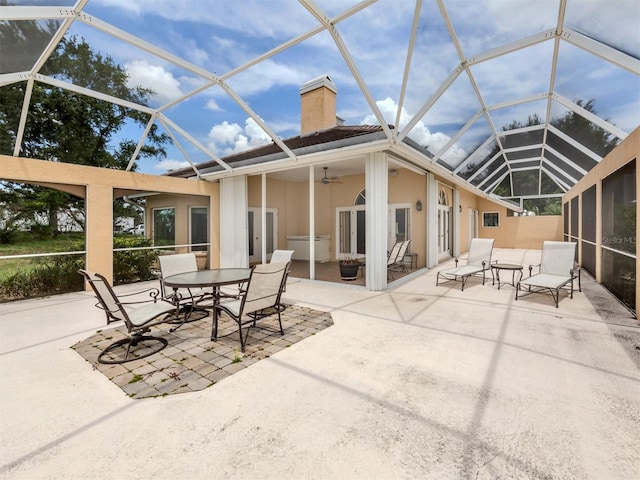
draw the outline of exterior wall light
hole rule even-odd
[[[422,209],[422,203],[419,199],[416,203],[416,209],[417,211],[421,211]]]

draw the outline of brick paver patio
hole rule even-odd
[[[240,351],[240,345],[236,324],[226,315],[220,315],[218,341],[210,341],[212,316],[183,325],[175,332],[169,332],[166,324],[153,328],[151,335],[165,338],[169,345],[161,351],[148,357],[121,364],[111,365],[98,363],[97,358],[101,351],[115,341],[126,336],[126,330],[124,326],[102,330],[71,347],[133,399],[137,399],[202,390],[247,367],[332,325],[333,321],[329,313],[298,306],[289,306],[282,314],[284,336],[279,334],[276,315],[263,319],[257,323],[270,329],[250,328],[245,354]]]

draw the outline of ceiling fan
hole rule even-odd
[[[320,181],[320,183],[324,184],[341,183],[343,183],[338,180],[338,177],[328,177],[327,174],[328,167],[323,167],[324,171],[324,176]]]

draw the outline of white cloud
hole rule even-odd
[[[140,86],[151,89],[156,93],[155,98],[158,103],[163,104],[176,99],[182,95],[180,88],[180,81],[175,78],[172,73],[157,65],[153,65],[143,59],[126,63],[125,68],[129,76],[127,84],[130,88]]]
[[[207,110],[218,111],[223,111],[223,109],[219,106],[215,100],[211,98],[206,102],[205,107]]]
[[[423,146],[427,146],[432,153],[436,153],[450,141],[451,137],[441,132],[432,133],[428,127],[422,121],[418,121],[409,134],[410,138]],[[386,99],[375,102],[387,123],[394,125],[398,106],[394,100],[387,97]],[[447,151],[443,159],[453,162],[459,161],[468,155],[465,150],[454,144]],[[403,129],[413,117],[404,108],[401,110],[399,130]],[[373,114],[369,114],[360,123],[364,125],[378,124],[379,123]]]
[[[155,164],[154,168],[158,170],[165,171],[169,171],[176,170],[190,166],[189,161],[182,161],[171,159],[165,159]]]
[[[247,118],[244,128],[236,123],[230,124],[225,121],[212,127],[208,135],[210,140],[209,147],[218,155],[223,156],[253,148],[269,143],[271,139],[258,125],[253,119]]]

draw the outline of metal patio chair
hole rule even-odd
[[[477,275],[482,275],[482,284],[485,285],[485,279],[486,271],[490,269],[492,258],[494,239],[489,239],[473,238],[470,243],[466,265],[458,267],[459,258],[455,258],[455,268],[448,269],[437,272],[436,286],[438,286],[441,280],[445,283],[452,281],[460,281],[462,285],[461,289],[464,291],[464,287],[468,278]]]
[[[175,305],[162,299],[158,289],[149,289],[129,295],[120,295],[124,297],[149,292],[150,299],[142,301],[136,301],[124,302],[120,300],[104,276],[97,273],[80,269],[79,272],[89,284],[96,295],[99,303],[95,305],[105,311],[108,323],[122,320],[130,336],[112,343],[101,352],[98,357],[98,362],[105,364],[118,364],[147,357],[164,349],[168,343],[164,338],[145,335],[151,327],[174,319]]]
[[[387,264],[387,273],[394,281],[393,272],[406,272],[406,265],[404,259],[408,249],[411,240],[404,241],[395,243],[399,246],[396,253],[395,259],[392,258],[393,252],[393,248],[389,256]]]
[[[180,288],[176,289],[168,288],[164,285],[164,278],[178,274],[197,271],[198,269],[195,253],[185,253],[183,254],[159,255],[158,262],[161,273],[160,284],[162,296],[165,300],[172,301],[178,308],[178,312],[184,315],[181,322],[177,317],[178,326],[171,331],[176,329],[184,323],[201,319],[207,316],[208,312],[203,308],[198,306],[198,303],[207,300],[212,300],[213,293],[211,289],[199,288]]]
[[[517,285],[516,290],[515,300],[534,293],[547,293],[551,295],[557,309],[559,304],[560,289],[568,288],[570,292],[570,298],[573,298],[574,287],[573,280],[578,277],[580,283],[579,271],[575,266],[576,243],[572,242],[552,241],[543,241],[541,264],[529,266],[529,277],[520,280]],[[535,266],[539,269],[537,274],[531,274]],[[528,287],[521,293],[521,287]]]
[[[226,313],[237,323],[242,353],[244,350],[250,327],[256,327],[256,322],[273,312],[273,315],[277,315],[280,334],[285,335],[282,327],[280,302],[286,279],[286,274],[289,268],[289,261],[257,265],[252,268],[251,275],[245,287],[241,292],[239,299],[225,302],[215,306],[218,310]],[[244,326],[248,326],[244,337],[242,330]],[[270,312],[266,314],[262,312]]]

